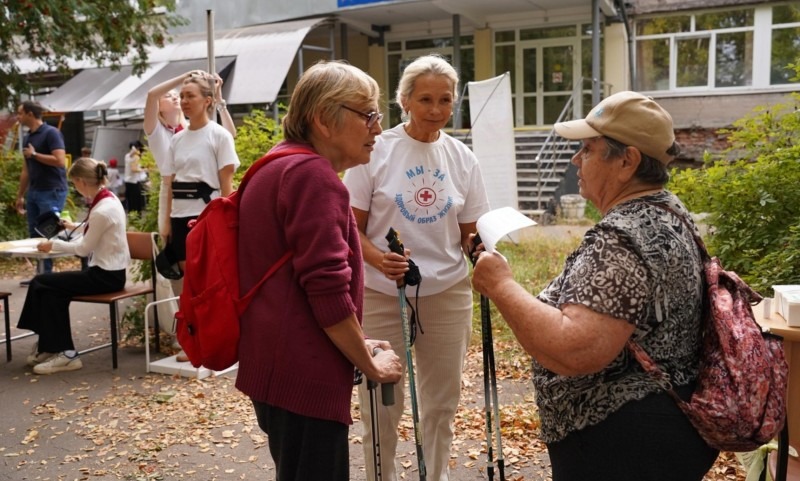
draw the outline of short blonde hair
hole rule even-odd
[[[336,125],[340,125],[342,120],[341,105],[347,103],[360,104],[373,103],[377,104],[380,98],[380,90],[376,81],[360,69],[342,61],[322,61],[308,68],[293,91],[287,112],[282,121],[284,136],[287,140],[306,143],[309,139],[310,129],[314,116],[318,115],[325,120],[332,122]]]
[[[451,81],[453,88],[453,103],[455,104],[458,98],[457,87],[459,80],[458,74],[455,69],[446,59],[439,55],[435,54],[430,54],[416,59],[405,67],[396,91],[396,103],[404,114],[407,110],[404,104],[412,94],[415,87],[416,80],[420,77],[426,75],[444,76]]]
[[[76,160],[69,169],[68,175],[69,179],[80,178],[90,185],[94,186],[99,185],[106,185],[108,172],[105,163],[88,157],[83,157]]]

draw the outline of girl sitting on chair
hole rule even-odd
[[[126,282],[126,270],[131,260],[126,235],[126,216],[120,200],[106,188],[108,170],[104,163],[90,158],[82,158],[77,160],[69,170],[68,176],[78,192],[90,200],[90,207],[83,226],[65,223],[65,228],[83,228],[83,235],[76,241],[48,240],[38,244],[37,249],[42,252],[61,251],[89,258],[88,270],[46,273],[37,275],[31,282],[17,328],[32,330],[38,334],[39,338],[27,360],[36,374],[49,374],[80,369],[82,365],[72,339],[69,312],[69,305],[72,298],[79,295],[102,294],[123,289]]]

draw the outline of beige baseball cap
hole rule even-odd
[[[672,119],[669,113],[651,98],[632,91],[622,91],[607,97],[593,108],[585,119],[556,123],[553,128],[560,135],[568,139],[577,140],[601,136],[605,136],[629,146],[637,147],[642,153],[658,160],[666,165],[673,160],[673,156],[667,153],[675,141]]]

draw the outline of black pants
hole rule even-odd
[[[553,472],[553,481],[605,480],[612,481],[700,481],[712,466],[718,455],[718,451],[708,446],[699,435],[686,416],[666,393],[650,394],[640,401],[631,401],[600,423],[572,433],[559,442],[547,444]],[[692,387],[687,386],[675,389],[684,399],[693,391]]]
[[[142,183],[129,183],[125,182],[125,195],[128,211],[133,211],[141,213],[145,207],[145,200],[142,187]]]
[[[303,416],[259,402],[253,401],[255,412],[259,426],[268,436],[270,453],[276,466],[276,481],[349,481],[349,459],[348,426],[338,422]]]
[[[73,296],[92,294],[101,294],[121,290],[126,284],[126,270],[108,271],[95,266],[83,271],[72,271],[41,274],[34,277],[29,286],[17,328],[31,330],[39,334],[38,348],[39,352],[57,353],[67,350],[74,350],[69,313],[69,305]]]

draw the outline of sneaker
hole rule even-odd
[[[36,365],[33,369],[34,373],[39,374],[50,374],[63,371],[70,371],[77,370],[82,368],[82,363],[79,357],[69,358],[63,352],[52,356],[51,358],[46,361]]]
[[[46,361],[55,356],[55,353],[33,353],[28,355],[27,360],[27,364],[32,367],[33,367]]]
[[[22,287],[28,287],[32,281],[29,279],[27,280],[20,281],[19,286]]]
[[[54,355],[51,353],[38,353],[38,341],[34,343],[30,353],[29,354],[26,359],[28,365],[32,367],[40,363],[45,361]]]

